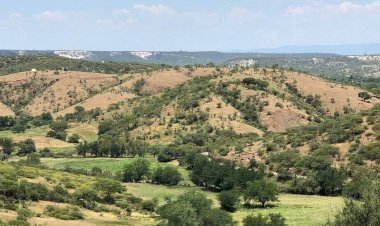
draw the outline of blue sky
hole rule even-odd
[[[376,43],[380,42],[380,1],[370,0],[351,0],[347,1],[329,0],[213,0],[76,0],[0,0],[0,49],[62,49],[107,50],[214,50],[222,51],[237,50],[251,50],[259,48],[270,48],[288,45],[326,45]]]

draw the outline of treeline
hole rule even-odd
[[[112,74],[135,73],[139,73],[152,71],[161,69],[170,68],[168,65],[156,64],[123,63],[121,62],[99,62],[80,60],[66,58],[54,56],[19,56],[15,57],[0,57],[0,75],[10,74],[25,71],[29,71],[33,68],[43,71],[46,70],[61,70],[63,67],[66,70],[74,71],[93,72]]]

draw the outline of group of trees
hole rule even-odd
[[[85,157],[89,156],[96,157],[104,157],[109,156],[115,158],[126,156],[134,157],[137,156],[143,157],[147,153],[148,149],[147,144],[141,141],[125,139],[122,135],[108,133],[100,137],[98,141],[88,142],[79,143],[76,147],[76,149],[78,156]]]
[[[16,150],[17,150],[17,155],[22,156],[24,156],[33,153],[37,151],[35,143],[32,139],[26,139],[26,140],[15,143],[12,138],[6,137],[0,137],[0,160],[3,160],[7,158]]]
[[[266,90],[269,85],[270,84],[266,81],[250,77],[248,78],[244,78],[242,81],[243,84],[248,87],[253,89]]]
[[[174,201],[169,200],[166,204],[158,209],[159,216],[165,220],[160,225],[173,226],[181,225],[184,226],[200,226],[204,225],[217,226],[230,226],[235,225],[231,215],[226,211],[218,209],[212,208],[212,201],[206,198],[206,196],[201,193],[193,191],[182,194]]]
[[[48,137],[51,137],[65,141],[67,136],[67,130],[69,127],[68,122],[64,120],[55,120],[57,121],[53,121],[50,125],[50,129],[51,129],[47,134]]]
[[[264,178],[264,172],[262,167],[250,169],[245,167],[236,165],[237,164],[229,160],[215,159],[208,159],[208,157],[201,155],[196,155],[186,159],[188,166],[191,171],[191,179],[193,183],[199,186],[206,187],[207,189],[220,191],[221,190],[227,190],[235,188],[246,188],[248,183],[248,182],[258,180]]]
[[[151,168],[151,163],[146,159],[142,158],[138,158],[125,165],[123,172],[121,174],[122,180],[125,182],[135,182],[150,181],[151,183],[160,184],[171,186],[177,185],[182,179],[182,177],[178,170],[173,166],[158,167],[153,170]]]

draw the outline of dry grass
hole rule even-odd
[[[351,86],[336,84],[332,83],[316,77],[303,74],[293,73],[287,73],[288,78],[288,82],[296,81],[296,85],[298,90],[304,95],[320,95],[322,103],[325,108],[330,114],[334,114],[335,111],[343,111],[344,106],[348,106],[356,112],[372,108],[376,103],[380,103],[380,99],[374,99],[370,102],[364,102],[358,97],[358,93],[362,91],[361,89]],[[335,99],[335,103],[332,103],[331,99]]]
[[[62,110],[90,97],[91,92],[99,92],[117,84],[119,80],[116,76],[96,73],[76,72],[70,72],[63,74],[55,75],[50,72],[44,76],[51,78],[58,79],[53,85],[49,87],[40,95],[36,98],[28,105],[24,109],[29,115],[38,115],[46,111],[57,112]]]
[[[244,123],[240,112],[231,105],[226,103],[220,97],[213,95],[215,96],[211,96],[206,100],[201,102],[200,106],[200,110],[209,114],[209,121],[208,119],[209,124],[215,128],[222,129],[231,129],[240,134],[252,133],[256,133],[259,135],[263,135],[263,131],[260,130],[252,126],[248,125]]]
[[[7,106],[0,102],[0,116],[13,116],[14,114],[14,112]]]

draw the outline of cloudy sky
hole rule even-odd
[[[0,0],[0,49],[65,49],[98,50],[217,50],[221,51],[238,50],[251,50],[259,48],[269,48],[287,45],[326,45],[376,43],[380,43],[380,1],[370,0],[352,0],[346,1],[330,0],[211,0],[55,0]]]

